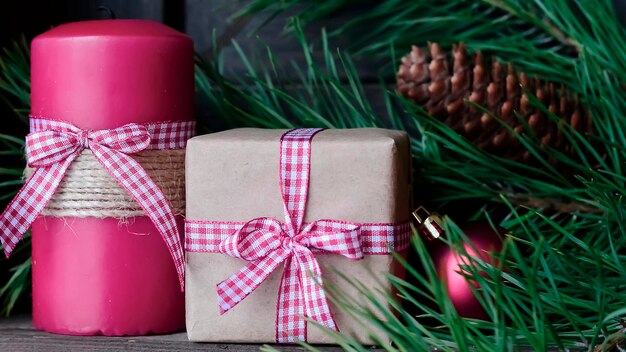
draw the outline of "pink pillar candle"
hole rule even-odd
[[[147,216],[129,218],[122,222],[115,218],[41,217],[32,225],[33,269],[33,322],[36,328],[56,333],[83,335],[137,335],[178,331],[184,328],[184,297],[180,290],[173,261],[162,238]],[[157,22],[138,20],[100,20],[61,25],[35,38],[32,43],[31,114],[43,118],[66,120],[83,129],[109,129],[132,123],[144,123],[193,119],[194,76],[193,45],[189,37]]]

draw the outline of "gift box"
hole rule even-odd
[[[191,341],[265,343],[304,340],[313,343],[332,343],[332,338],[315,324],[306,323],[305,316],[330,328],[353,334],[362,342],[370,342],[367,329],[326,300],[321,280],[333,282],[342,294],[356,297],[356,289],[339,277],[338,271],[373,288],[381,281],[390,286],[383,276],[390,272],[398,273],[400,267],[389,253],[394,249],[401,252],[407,248],[409,240],[410,159],[409,142],[405,132],[379,129],[324,130],[312,129],[282,130],[238,129],[193,138],[188,142],[186,158],[186,321],[188,337]]]

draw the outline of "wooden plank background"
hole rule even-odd
[[[243,352],[259,351],[260,345],[243,344],[203,343],[193,343],[188,341],[185,333],[166,335],[130,337],[76,336],[56,335],[35,330],[32,326],[28,315],[5,319],[0,318],[0,352],[32,352],[36,351],[49,352],[66,352],[70,351],[93,352],[125,351],[136,352],[142,351],[149,352],[193,352],[197,351],[216,352],[232,351]],[[307,351],[302,347],[290,345],[273,345],[275,349],[286,352],[290,351],[301,352]],[[339,346],[317,345],[317,349],[322,352],[337,352],[344,351]],[[567,350],[573,352],[582,352],[588,350],[581,347]],[[518,352],[529,352],[533,349],[526,347],[519,347]],[[380,348],[371,347],[367,351],[376,352],[383,352]],[[547,352],[557,352],[558,348],[550,348]],[[435,346],[431,351],[440,351]]]
[[[56,352],[76,351],[85,352],[132,351],[165,352],[188,352],[203,351],[207,352],[220,351],[231,351],[244,352],[259,351],[261,345],[243,344],[229,344],[219,343],[213,344],[189,342],[185,333],[165,335],[126,337],[82,336],[67,336],[47,333],[33,329],[29,316],[21,316],[7,319],[0,319],[0,352],[31,352],[35,351]],[[296,346],[273,346],[280,351],[307,351],[303,348]],[[343,351],[338,346],[317,346],[323,352],[336,352]],[[372,348],[372,352],[381,351]]]
[[[106,17],[106,13],[97,11],[98,7],[105,6],[113,10],[118,19],[146,19],[159,21],[188,34],[193,38],[196,51],[205,57],[209,57],[212,50],[212,36],[214,32],[224,50],[223,54],[228,65],[227,70],[231,75],[243,74],[245,67],[229,41],[234,38],[246,53],[263,53],[266,45],[270,46],[280,61],[286,64],[290,61],[305,62],[299,42],[292,36],[286,35],[284,30],[289,14],[280,15],[269,23],[262,26],[269,13],[261,14],[237,21],[233,17],[243,6],[246,0],[67,0],[59,0],[48,21],[52,25],[68,22]],[[349,12],[329,19],[323,23],[313,25],[306,27],[306,35],[314,42],[320,35],[323,27],[331,30],[349,19],[355,13]],[[357,64],[362,79],[367,82],[377,82],[379,62],[360,59]],[[343,47],[350,42],[350,38],[334,37],[331,43],[332,48]],[[321,49],[318,42],[316,58],[321,59]],[[260,61],[258,65],[267,65],[266,61]]]

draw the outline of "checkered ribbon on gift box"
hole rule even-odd
[[[194,252],[217,252],[248,261],[247,265],[238,272],[217,285],[217,290],[220,313],[223,314],[247,297],[283,262],[284,268],[279,289],[276,313],[276,342],[283,343],[306,341],[307,331],[305,316],[333,330],[337,330],[322,284],[322,272],[314,254],[338,254],[354,260],[362,259],[364,254],[388,254],[393,250],[407,249],[410,237],[410,227],[409,223],[391,224],[359,224],[335,220],[319,220],[312,223],[303,223],[306,207],[309,179],[311,139],[320,129],[295,129],[282,136],[280,146],[280,182],[286,222],[282,223],[272,218],[256,218],[246,223],[185,220],[186,250]]]
[[[137,161],[128,155],[148,149],[180,149],[185,147],[187,140],[193,136],[196,122],[188,121],[166,122],[150,124],[128,124],[117,128],[104,130],[83,130],[69,123],[62,121],[31,117],[30,122],[31,132],[26,138],[26,154],[28,165],[36,169],[0,217],[0,242],[7,257],[49,201],[63,178],[68,168],[84,149],[90,149],[97,160],[120,185],[138,202],[164,239],[174,261],[182,290],[184,283],[184,255],[175,218],[168,201],[158,187]]]

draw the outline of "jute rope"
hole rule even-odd
[[[129,195],[124,188],[115,181],[95,158],[91,151],[85,150],[71,165],[52,198],[43,211],[41,215],[60,217],[90,217],[105,218],[109,217],[122,218],[145,215],[138,203]],[[185,150],[147,150],[131,155],[141,165],[158,186],[169,201],[175,215],[183,215],[185,210],[184,164]],[[35,170],[27,167],[24,176],[29,177]]]

